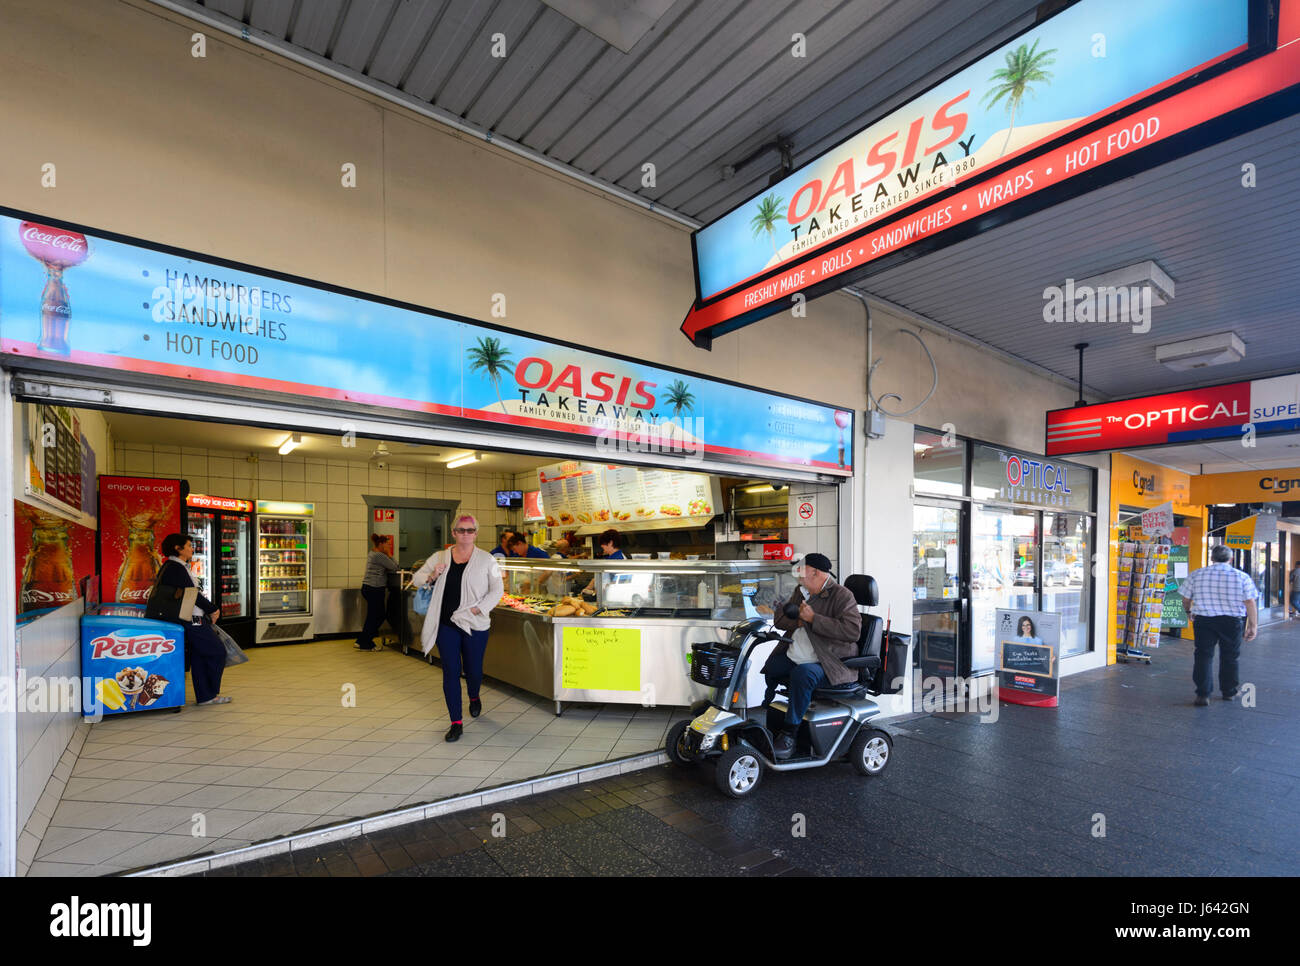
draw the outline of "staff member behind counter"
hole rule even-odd
[[[627,559],[621,548],[623,544],[623,539],[617,529],[610,528],[600,534],[597,540],[597,544],[604,559],[617,560]],[[581,591],[581,595],[594,596],[595,590],[596,577],[594,574],[590,581]]]
[[[497,557],[474,546],[478,525],[473,515],[463,514],[452,524],[455,542],[451,548],[432,554],[412,578],[413,585],[433,583],[433,595],[422,629],[422,650],[427,656],[435,643],[439,649],[443,673],[443,690],[452,725],[444,739],[450,743],[459,740],[463,732],[460,677],[463,662],[472,718],[481,713],[480,691],[483,675],[483,663],[490,624],[490,613],[503,595],[503,583]]]
[[[550,555],[540,548],[531,545],[522,534],[512,534],[506,545],[508,557],[520,557],[550,559]]]

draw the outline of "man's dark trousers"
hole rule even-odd
[[[1238,660],[1246,618],[1227,616],[1195,616],[1193,620],[1195,649],[1194,658],[1194,680],[1197,696],[1208,697],[1213,689],[1212,664],[1216,644],[1219,649],[1219,682],[1221,691],[1224,696],[1234,694],[1239,685]]]
[[[762,670],[768,684],[763,702],[765,707],[773,700],[777,685],[784,683],[787,687],[788,704],[785,727],[792,732],[797,729],[811,702],[813,692],[816,688],[829,686],[829,682],[820,663],[795,664],[783,653],[773,653]]]

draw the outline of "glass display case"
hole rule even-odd
[[[550,560],[521,558],[500,561],[505,594],[499,607],[545,616],[621,619],[666,618],[740,621],[750,617],[772,617],[776,606],[793,592],[796,581],[789,563],[758,561],[604,560]],[[556,614],[556,607],[563,609],[566,598],[587,606]]]
[[[688,678],[692,644],[726,641],[731,626],[750,617],[773,618],[776,608],[795,591],[796,581],[790,563],[773,561],[607,560],[514,559],[499,561],[505,593],[492,615],[484,669],[489,675],[554,700],[558,715],[565,701],[687,706],[711,693]]]

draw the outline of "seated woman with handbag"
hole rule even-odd
[[[161,545],[162,554],[167,558],[159,572],[145,612],[146,618],[166,620],[181,624],[185,627],[185,650],[186,664],[191,673],[196,703],[200,705],[230,703],[232,698],[218,695],[227,658],[225,645],[217,636],[212,623],[221,617],[219,608],[196,591],[190,613],[181,613],[186,590],[196,587],[189,569],[189,561],[193,553],[193,544],[189,537],[179,533],[173,533],[164,538]]]

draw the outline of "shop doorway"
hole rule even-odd
[[[995,617],[997,609],[1036,610],[1037,594],[1041,584],[1039,545],[1039,511],[996,507],[976,504],[972,512],[971,535],[972,586],[970,627],[971,643],[968,676],[992,673],[996,667]]]
[[[913,504],[913,633],[916,641],[914,665],[921,669],[922,679],[936,677],[948,679],[963,673],[963,654],[968,653],[969,579],[963,570],[969,536],[968,512],[964,504],[954,501],[933,501]]]

